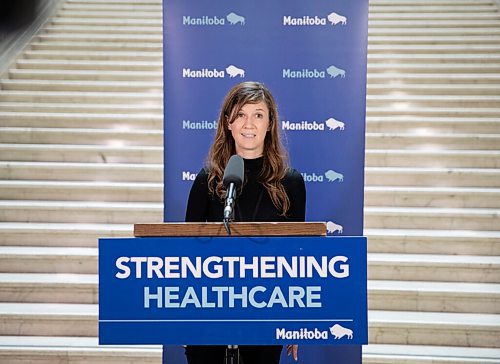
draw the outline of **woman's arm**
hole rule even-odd
[[[198,174],[191,188],[188,200],[185,217],[185,222],[203,222],[207,221],[208,211],[209,192],[208,187],[208,174],[203,168]]]

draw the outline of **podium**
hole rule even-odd
[[[284,345],[292,343],[303,345],[361,345],[367,343],[366,266],[366,239],[362,237],[327,237],[325,223],[231,223],[232,236],[227,236],[223,223],[183,223],[135,224],[133,238],[108,238],[99,240],[99,344],[225,345],[229,344],[250,345]]]

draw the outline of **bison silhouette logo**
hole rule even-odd
[[[345,78],[346,71],[337,67],[333,65],[330,65],[326,70],[327,74],[330,75],[330,78],[335,78],[338,76],[340,76],[340,78]]]
[[[239,68],[233,65],[231,65],[226,68],[226,70],[227,74],[231,77],[229,78],[233,78],[237,76],[241,77],[245,77],[245,70]]]
[[[345,129],[345,123],[341,121],[337,120],[333,118],[329,118],[329,119],[325,121],[326,126],[332,131],[336,129],[343,130]]]
[[[346,17],[341,15],[334,12],[333,12],[329,14],[327,18],[330,23],[334,26],[340,23],[342,25],[346,25],[347,23],[347,19]]]
[[[329,171],[325,172],[325,175],[329,182],[333,182],[337,180],[340,182],[343,182],[343,178],[344,178],[343,174],[337,172],[333,170],[327,170]]]
[[[332,221],[328,221],[326,226],[327,230],[327,233],[332,234],[333,234],[336,232],[338,232],[338,234],[342,234],[343,232],[343,226],[335,223]]]
[[[333,336],[335,340],[341,339],[345,336],[346,336],[348,340],[353,338],[353,331],[338,324],[333,325],[335,326],[330,327],[330,332]]]
[[[241,25],[245,25],[245,17],[238,15],[233,12],[232,12],[226,16],[226,18],[231,25],[234,25],[239,23]]]

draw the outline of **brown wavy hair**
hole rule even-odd
[[[234,122],[238,113],[245,104],[254,104],[264,101],[269,111],[269,128],[264,141],[263,164],[259,179],[269,194],[274,205],[283,216],[288,212],[290,206],[290,202],[283,185],[281,181],[285,176],[288,169],[288,155],[281,141],[279,126],[279,120],[276,102],[269,89],[259,82],[243,82],[235,86],[229,91],[224,100],[219,115],[215,139],[211,147],[207,158],[208,176],[208,186],[211,193],[224,200],[226,192],[222,182],[225,167],[232,155],[236,154],[235,142],[229,129],[228,125]]]

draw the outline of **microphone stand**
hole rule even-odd
[[[239,350],[238,345],[228,345],[226,352],[225,360],[224,364],[239,364]]]
[[[234,183],[230,183],[228,189],[224,211],[224,216],[223,220],[224,226],[229,236],[231,235],[230,222],[234,220],[234,210],[233,205],[235,201],[236,195],[236,187]],[[227,345],[226,352],[224,364],[239,364],[239,350],[238,345]]]
[[[230,183],[229,186],[227,193],[226,201],[224,209],[224,215],[223,220],[224,226],[228,235],[231,235],[230,222],[234,220],[234,210],[233,206],[235,201],[236,195],[236,187],[234,183]]]

